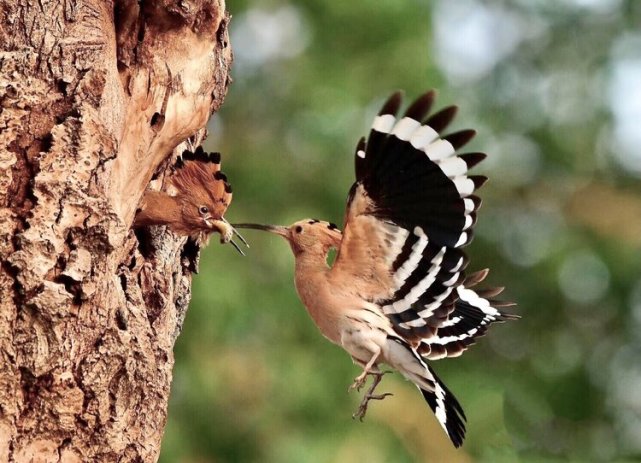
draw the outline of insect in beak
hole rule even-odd
[[[222,244],[231,243],[234,248],[242,255],[245,256],[245,254],[236,242],[232,239],[235,234],[245,246],[249,247],[249,245],[242,235],[225,219],[223,217],[222,219],[209,221],[210,220],[204,220],[211,229],[216,229],[220,233],[221,237],[220,241]]]
[[[248,243],[245,239],[236,229],[233,225],[228,222],[225,218],[221,218],[221,222],[223,222],[230,234],[229,238],[226,242],[230,242],[234,247],[241,255],[245,256],[245,254],[235,241],[233,241],[232,237],[234,234],[238,237],[242,244],[243,244],[248,248],[250,247]],[[221,242],[223,242],[223,238],[221,234]]]

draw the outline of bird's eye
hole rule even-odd
[[[302,226],[298,226],[295,228],[295,232],[297,233],[301,233],[302,231]]]
[[[208,207],[204,205],[199,207],[199,212],[204,215],[205,213],[206,215],[209,211]]]

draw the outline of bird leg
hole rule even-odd
[[[392,393],[385,393],[374,395],[373,393],[375,389],[381,381],[383,376],[391,371],[383,371],[381,372],[373,372],[367,373],[375,378],[372,383],[364,395],[362,400],[357,410],[352,416],[353,420],[357,418],[362,422],[364,418],[367,411],[369,400],[383,400],[385,397],[393,395]]]
[[[372,357],[369,361],[364,367],[362,373],[358,376],[355,379],[348,389],[348,393],[349,392],[354,389],[360,391],[361,387],[365,384],[367,376],[371,374],[372,375],[379,374],[376,372],[372,372],[372,369],[377,367],[375,364],[380,354],[380,349]]]

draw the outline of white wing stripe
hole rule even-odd
[[[437,162],[437,163],[446,176],[453,178],[454,177],[464,175],[468,169],[467,164],[463,160],[456,156],[453,156]]]
[[[418,266],[422,258],[422,254],[428,243],[427,235],[423,231],[421,227],[415,227],[414,231],[414,235],[419,237],[419,239],[412,247],[412,251],[409,257],[394,274],[394,279],[399,288],[402,284]]]
[[[424,319],[419,318],[414,320],[407,322],[400,323],[399,326],[406,329],[415,328],[421,327],[426,325],[426,323]]]
[[[451,286],[455,283],[459,276],[459,275],[458,271],[457,273],[454,273],[452,277],[448,280],[442,283],[446,286]]]
[[[416,314],[422,318],[427,318],[433,315],[433,311],[441,305],[442,301],[446,298],[451,294],[452,288],[448,287],[445,291],[435,298],[435,300],[429,304],[425,305],[423,310],[422,310]]]
[[[456,316],[452,318],[448,320],[447,319],[444,323],[443,322],[439,328],[444,328],[449,327],[455,325],[462,320],[462,317],[458,316]]]
[[[457,336],[437,337],[433,337],[429,342],[430,345],[434,344],[438,345],[442,345],[447,344],[452,342],[461,341],[468,338],[473,337],[478,331],[478,326],[469,330],[468,331]],[[479,326],[484,326],[487,322],[483,321]]]
[[[489,301],[479,296],[472,290],[460,286],[457,288],[458,294],[460,299],[479,309],[484,313],[491,317],[492,319],[501,315],[499,311],[490,305]]]
[[[395,115],[387,114],[383,114],[385,115],[380,115],[375,118],[372,126],[372,130],[384,133],[389,133],[392,129],[396,121]]]
[[[472,180],[465,176],[458,176],[453,178],[456,187],[459,193],[462,198],[470,195],[474,190],[475,185]]]
[[[408,117],[404,117],[396,123],[391,133],[399,139],[404,141],[408,141],[412,135],[420,125],[420,122]]]
[[[459,272],[464,262],[464,258],[462,256],[459,260],[459,261],[455,267],[453,268],[452,268],[451,272]]]
[[[455,151],[451,143],[443,139],[439,139],[424,148],[424,151],[431,161],[435,161],[446,158],[454,154]]]
[[[414,286],[403,299],[398,300],[392,303],[393,312],[400,313],[408,309],[413,303],[417,301],[422,294],[426,292],[429,287],[434,283],[437,276],[441,269],[440,263],[441,264],[446,251],[446,247],[442,247],[438,254],[431,260],[432,265],[426,276],[419,281],[419,283]]]
[[[465,215],[465,223],[463,227],[463,230],[466,230],[472,226],[473,222],[473,220],[471,216],[469,215]]]
[[[435,140],[439,137],[438,133],[433,129],[427,125],[423,125],[414,132],[410,138],[410,142],[414,148],[418,149],[422,149]]]
[[[455,245],[455,247],[457,247],[461,246],[467,242],[467,240],[468,236],[466,232],[463,232],[459,238],[459,239]]]
[[[435,385],[436,407],[434,413],[445,432],[449,435],[449,432],[447,428],[447,421],[445,403],[445,392],[441,385],[440,385],[438,381],[434,381]]]
[[[471,199],[467,198],[465,199],[464,200],[465,212],[468,213],[473,211],[475,206],[473,201]]]

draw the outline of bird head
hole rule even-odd
[[[307,252],[312,253],[326,254],[330,248],[339,248],[342,237],[342,233],[335,224],[315,219],[302,219],[288,226],[267,225],[248,223],[234,224],[234,228],[256,229],[270,232],[284,237],[289,243],[295,256]]]
[[[224,219],[216,214],[215,204],[202,198],[198,198],[190,196],[179,196],[177,198],[180,205],[180,211],[181,217],[180,226],[185,228],[190,236],[195,237],[200,234],[209,234],[213,232],[218,232],[221,237],[221,243],[227,243],[233,238],[233,227]]]
[[[207,153],[199,146],[195,152],[185,151],[176,163],[175,172],[171,179],[172,184],[177,192],[175,197],[179,204],[180,216],[179,226],[184,229],[183,231],[192,236],[217,232],[221,234],[221,242],[226,243],[230,241],[233,235],[233,227],[227,223],[223,216],[232,199],[232,189],[224,173],[220,171],[220,153]]]
[[[199,242],[207,241],[209,236],[213,232],[219,232],[221,244],[231,242],[238,251],[243,253],[232,239],[235,233],[246,246],[245,241],[227,221],[223,216],[232,200],[232,189],[225,174],[220,170],[221,155],[217,152],[207,153],[200,146],[193,152],[186,150],[176,163],[175,172],[171,179],[172,184],[176,191],[175,198],[179,206],[180,220],[174,222],[173,227],[177,231],[187,234]]]

